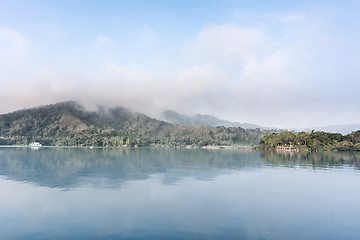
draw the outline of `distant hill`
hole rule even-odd
[[[97,111],[86,111],[82,106],[75,102],[63,102],[55,104],[29,109],[21,110],[11,113],[0,115],[0,144],[21,144],[28,145],[29,143],[37,141],[44,145],[81,146],[167,146],[175,147],[180,146],[235,145],[249,145],[258,143],[260,136],[270,134],[275,131],[257,129],[247,130],[240,127],[214,127],[174,125],[163,121],[158,120],[122,107],[107,109],[101,108]]]
[[[215,127],[219,126],[230,127],[240,127],[246,129],[254,129],[258,128],[263,129],[274,129],[276,128],[264,127],[255,124],[245,123],[232,122],[227,120],[223,120],[210,115],[204,115],[198,114],[192,117],[183,115],[176,112],[175,111],[167,110],[162,113],[162,116],[165,121],[175,124],[181,124],[187,126],[210,126]]]
[[[333,125],[321,127],[314,127],[310,129],[314,129],[316,131],[321,131],[335,133],[340,133],[344,135],[349,134],[356,131],[360,130],[360,124],[345,124],[341,125]]]
[[[295,128],[289,130],[293,130],[297,132],[308,131],[312,131],[312,130],[316,131],[320,131],[332,133],[339,133],[343,135],[346,135],[356,131],[360,130],[360,124],[343,124],[341,125],[336,125],[322,126],[312,127],[304,129]]]

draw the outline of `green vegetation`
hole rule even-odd
[[[338,133],[328,133],[320,131],[304,132],[296,133],[292,131],[289,131],[281,133],[274,133],[270,135],[260,137],[260,149],[267,150],[275,150],[279,146],[292,146],[300,150],[309,151],[324,151],[328,150],[349,151],[360,151],[360,130],[344,136]]]
[[[136,113],[124,108],[117,108],[105,110],[101,108],[95,112],[90,112],[83,109],[83,107],[74,102],[65,102],[52,105],[36,108],[18,111],[8,114],[0,115],[0,144],[7,144],[28,145],[29,143],[37,141],[44,145],[56,146],[157,146],[178,147],[189,146],[232,145],[254,145],[259,143],[260,136],[273,133],[275,130],[245,129],[238,127],[231,127],[227,128],[222,126],[214,127],[174,125],[169,123],[148,117],[142,114]]]

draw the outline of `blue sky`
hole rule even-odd
[[[0,113],[10,112],[18,109],[68,100],[76,100],[91,108],[101,105],[110,107],[125,106],[157,117],[162,110],[171,109],[187,114],[209,114],[234,121],[255,123],[267,126],[290,127],[305,127],[349,123],[360,123],[360,40],[360,1],[354,1],[121,1],[0,1]]]

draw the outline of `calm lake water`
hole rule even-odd
[[[1,147],[0,155],[0,239],[7,239],[360,239],[360,153],[322,153],[281,155],[240,150],[166,149],[97,149],[73,148],[41,148],[37,150],[29,148],[11,148]]]

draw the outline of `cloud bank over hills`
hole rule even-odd
[[[290,127],[306,127],[360,122],[360,99],[357,92],[360,87],[358,66],[360,53],[360,33],[355,24],[359,4],[355,2],[341,5],[321,1],[317,4],[305,3],[298,5],[285,5],[279,12],[265,4],[263,9],[256,5],[218,6],[214,3],[204,7],[205,3],[194,6],[194,10],[204,8],[209,11],[209,15],[193,12],[187,13],[182,7],[170,5],[150,6],[143,3],[150,10],[146,13],[136,4],[108,6],[98,13],[94,2],[86,7],[91,17],[81,12],[82,4],[74,4],[73,11],[67,14],[68,20],[61,20],[68,5],[53,5],[40,4],[39,8],[53,14],[38,13],[31,5],[28,13],[17,20],[4,12],[15,8],[10,3],[3,6],[3,13],[0,19],[0,64],[0,113],[10,112],[17,109],[75,99],[90,108],[95,108],[99,105],[110,107],[125,106],[156,117],[164,110],[169,109],[188,114],[208,114],[238,122],[254,122],[264,126]],[[111,8],[135,14],[119,16]],[[19,12],[25,12],[28,3],[19,8]],[[274,1],[275,6],[280,6],[281,2]],[[37,14],[37,20],[29,20]]]

